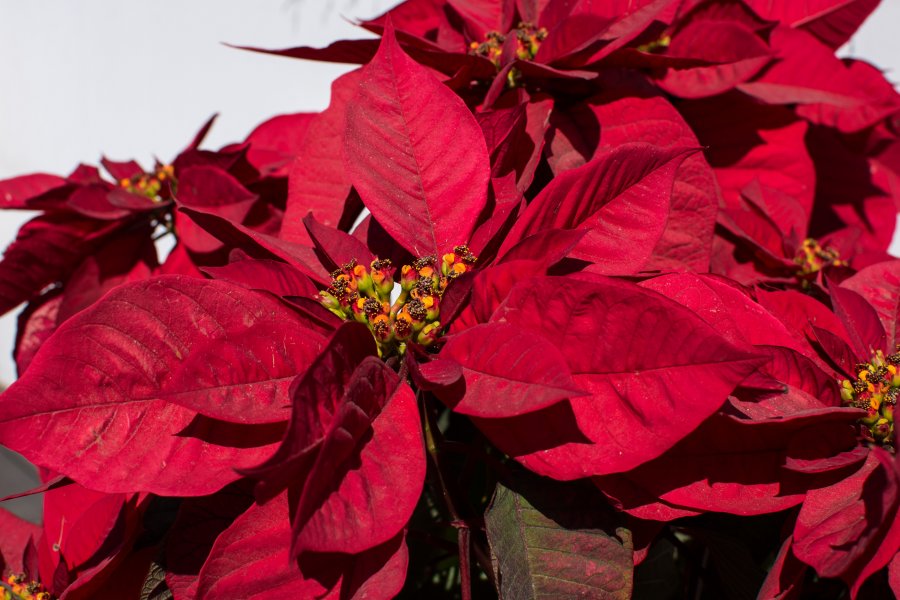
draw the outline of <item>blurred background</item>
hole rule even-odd
[[[138,0],[112,3],[107,0],[0,0],[0,129],[0,179],[36,171],[67,175],[80,162],[96,164],[103,155],[116,160],[135,159],[149,167],[156,156],[167,162],[179,152],[213,113],[220,114],[204,146],[214,148],[242,139],[260,122],[279,113],[323,110],[328,104],[330,82],[353,67],[302,61],[230,49],[222,43],[273,48],[326,45],[338,39],[374,37],[352,24],[352,20],[374,17],[400,2],[393,0]],[[900,0],[885,0],[840,54],[864,59],[881,68],[895,85],[900,79]],[[0,497],[36,486],[33,468],[18,456],[0,451]],[[7,386],[16,376],[11,356],[16,318],[15,311],[0,320],[0,383]],[[0,217],[0,249],[7,246],[29,214],[4,212]],[[41,516],[37,499],[9,501],[2,506],[36,522]],[[900,240],[896,236],[892,252],[900,257]]]

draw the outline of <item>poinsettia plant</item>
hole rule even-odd
[[[861,0],[796,3],[747,0],[409,0],[361,26],[381,38],[261,52],[362,65],[334,82],[327,110],[274,117],[238,143],[216,150],[200,149],[209,122],[179,156],[148,169],[132,161],[78,167],[68,178],[38,173],[0,181],[3,208],[40,210],[0,261],[0,306],[7,312],[24,301],[14,353],[20,376],[0,397],[0,442],[40,467],[44,521],[34,525],[0,509],[0,595],[12,599],[132,597],[146,599],[489,597],[517,598],[880,597],[900,590],[900,499],[893,412],[900,392],[899,264],[887,254],[900,201],[900,96],[873,66],[833,55],[879,3]],[[155,241],[174,235],[174,250],[161,258]]]

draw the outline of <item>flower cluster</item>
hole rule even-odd
[[[878,2],[758,0],[409,0],[361,26],[381,39],[346,40],[329,47],[256,51],[361,65],[335,81],[326,111],[275,116],[239,142],[216,150],[200,147],[210,122],[171,160],[146,169],[132,160],[79,166],[68,176],[33,174],[0,181],[1,208],[37,211],[0,261],[0,312],[24,304],[14,349],[20,378],[0,395],[0,442],[40,467],[44,508],[40,526],[0,509],[0,590],[5,598],[432,598],[631,597],[886,598],[900,593],[900,467],[893,414],[900,388],[900,262],[887,254],[900,204],[900,96],[879,70],[864,62],[834,56]],[[161,258],[154,243],[173,236],[175,250]]]
[[[412,341],[426,347],[431,346],[440,334],[442,327],[439,319],[441,299],[449,283],[472,269],[478,258],[464,245],[458,245],[450,252],[443,255],[438,266],[436,256],[419,257],[411,264],[403,265],[399,272],[399,293],[392,303],[391,298],[396,285],[391,261],[387,259],[374,259],[368,269],[354,259],[332,272],[330,287],[320,292],[322,304],[340,318],[366,324],[378,343],[380,356],[384,357],[395,353],[402,355],[405,351],[407,342]]]

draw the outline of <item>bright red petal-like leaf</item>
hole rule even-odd
[[[829,289],[834,310],[846,327],[851,344],[857,356],[861,359],[866,359],[876,351],[886,349],[886,337],[885,330],[874,308],[859,294],[850,289],[830,284]]]
[[[179,175],[177,198],[179,204],[219,216],[235,223],[242,223],[258,197],[242,186],[239,181],[227,172],[214,167],[198,166],[184,169]],[[192,251],[199,252],[211,252],[221,247],[221,242],[199,226],[195,222],[176,213],[176,225],[179,241]]]
[[[630,96],[618,91],[601,94],[587,104],[570,108],[567,112],[557,111],[552,118],[558,128],[554,134],[550,162],[556,172],[577,166],[592,158],[600,148],[611,149],[626,143],[640,141],[663,147],[700,147],[696,136],[675,108],[665,99],[640,86]],[[720,201],[713,172],[704,156],[698,153],[687,157],[677,170],[673,186],[669,214],[664,233],[654,249],[650,267],[679,270],[686,268],[702,272],[708,269],[713,231]],[[554,167],[554,159],[558,153],[558,160]]]
[[[736,385],[766,360],[751,353],[749,349],[729,343],[689,310],[657,294],[628,283],[599,277],[591,282],[545,277],[516,286],[491,319],[538,332],[561,349],[568,362],[577,385],[592,395],[569,399],[578,427],[593,444],[574,443],[541,449],[525,440],[514,441],[505,434],[496,443],[533,469],[561,479],[628,470],[663,453],[716,411]]]
[[[263,505],[253,505],[217,538],[204,565],[199,574],[194,598],[211,600],[252,599],[262,600],[273,597],[312,598],[323,596],[328,590],[317,580],[304,578],[296,564],[290,557],[291,534],[286,491]]]
[[[292,414],[282,444],[268,461],[243,472],[260,479],[256,491],[259,498],[268,499],[277,494],[293,481],[303,481],[312,465],[316,451],[339,407],[345,390],[357,366],[367,357],[376,355],[377,351],[373,337],[365,325],[350,321],[339,328],[302,376],[298,377],[291,386]]]
[[[490,175],[486,145],[478,123],[463,102],[423,67],[415,63],[401,50],[394,37],[392,28],[387,27],[376,58],[364,68],[358,96],[347,109],[347,127],[344,140],[345,166],[352,182],[374,217],[394,238],[415,255],[440,255],[457,244],[466,242],[487,199],[487,186]]]
[[[214,214],[183,207],[179,211],[186,214],[194,221],[231,247],[240,249],[253,258],[271,259],[276,258],[287,262],[315,281],[325,284],[328,280],[328,273],[320,263],[312,248],[254,230]]]
[[[360,80],[361,72],[357,70],[342,76],[334,81],[331,88],[331,101],[329,107],[311,120],[306,136],[296,151],[296,157],[290,169],[287,207],[281,229],[281,237],[292,242],[308,244],[309,239],[302,220],[310,211],[319,222],[332,227],[338,226],[345,200],[350,192],[351,183],[342,161],[343,132],[345,128],[346,112],[349,101],[355,96]]]
[[[783,107],[762,105],[738,94],[729,94],[718,98],[679,104],[679,110],[690,125],[702,145],[706,147],[705,156],[714,170],[726,205],[741,207],[740,195],[747,185],[756,179],[761,184],[795,198],[808,214],[812,213],[813,196],[816,189],[816,173],[805,142],[808,125]]]
[[[296,555],[306,551],[355,553],[370,549],[392,538],[406,525],[419,498],[425,477],[425,453],[416,398],[412,390],[378,359],[371,357],[363,361],[354,373],[323,442],[315,463],[309,470],[293,521],[294,540],[292,554]]]
[[[244,141],[250,144],[247,153],[247,160],[264,176],[271,176],[282,177],[287,175],[288,169],[301,148],[310,123],[317,115],[309,113],[297,113],[277,116],[264,122],[255,128]]]
[[[885,330],[887,347],[883,350],[893,350],[894,345],[898,340],[897,324],[900,319],[900,261],[889,261],[879,263],[863,269],[852,277],[843,281],[840,285],[856,292],[868,302],[875,310]]]
[[[798,558],[814,567],[821,577],[840,577],[852,585],[853,596],[867,576],[888,564],[900,547],[900,523],[894,518],[900,499],[900,483],[893,457],[879,448],[870,454],[864,466],[851,476],[834,485],[810,492],[799,514],[794,532],[794,552]]]
[[[516,222],[501,251],[527,235],[554,228],[585,228],[589,231],[576,245],[570,256],[596,263],[601,272],[612,274],[631,273],[639,270],[648,259],[664,231],[668,218],[670,197],[676,170],[690,151],[683,149],[663,149],[643,144],[630,144],[602,154],[584,166],[558,175],[530,204],[523,216]]]
[[[824,45],[812,35],[802,31],[783,28],[777,28],[772,32],[770,40],[772,47],[781,59],[773,64],[754,81],[738,85],[738,89],[764,102],[775,104],[813,104],[822,103],[844,108],[856,108],[868,102],[866,95],[856,84],[855,78],[834,54],[832,49]]]
[[[296,269],[285,263],[271,260],[246,258],[232,262],[222,267],[204,267],[202,271],[216,279],[227,281],[249,289],[264,290],[283,297],[296,296],[313,298],[317,296],[318,290],[311,280]]]
[[[46,286],[66,278],[84,257],[95,249],[98,242],[103,236],[116,228],[119,224],[75,217],[58,213],[42,215],[30,221],[19,230],[17,238],[6,250],[0,263],[0,313],[6,312],[23,302],[34,298]]]
[[[27,208],[27,201],[55,188],[60,187],[66,184],[66,180],[58,176],[40,173],[36,173],[7,179],[0,181],[0,208]]]
[[[339,268],[353,260],[367,267],[375,258],[370,249],[354,236],[320,223],[315,218],[311,213],[303,218],[303,222],[311,239],[315,245],[316,249],[324,254],[332,269]]]
[[[818,450],[821,458],[828,458],[857,446],[851,424],[859,416],[859,411],[838,408],[810,412],[775,421],[759,424],[719,414],[705,422],[690,436],[658,458],[626,473],[596,478],[595,482],[605,492],[619,500],[623,509],[632,512],[643,504],[660,500],[672,505],[702,511],[714,511],[745,515],[762,514],[786,509],[803,501],[808,487],[815,482],[792,473],[783,468],[791,449],[791,440],[810,429],[826,442]],[[635,488],[641,490],[643,497],[634,493]],[[854,457],[858,463],[865,455]]]
[[[42,532],[41,527],[19,517],[0,506],[0,530],[4,531],[0,539],[0,563],[3,563],[4,568],[15,573],[23,572],[24,568],[22,559],[29,540],[35,540],[39,538]]]
[[[249,428],[197,419],[196,409],[242,423],[269,423],[286,418],[287,389],[294,376],[305,369],[324,340],[305,330],[302,319],[274,299],[227,283],[171,276],[119,287],[101,301],[63,324],[41,349],[24,375],[2,397],[4,410],[0,428],[0,441],[34,461],[98,490],[111,492],[144,490],[164,494],[193,495],[209,493],[238,478],[232,468],[256,464],[272,452],[271,437],[281,431],[265,427]]]
[[[503,323],[489,323],[470,328],[450,338],[441,350],[440,359],[450,359],[461,365],[465,379],[465,395],[460,399],[449,397],[445,399],[456,412],[489,418],[512,416],[539,409],[565,398],[584,394],[573,381],[564,357],[551,343],[540,336]]]
[[[217,537],[253,505],[252,483],[247,480],[240,480],[210,496],[184,499],[179,506],[177,515],[164,544],[165,560],[165,570],[162,575],[165,586],[178,598],[193,599],[196,594],[198,575],[206,560]]]
[[[803,29],[811,33],[835,50],[845,44],[861,24],[878,5],[881,0],[805,0],[801,2],[773,2],[769,0],[744,0],[761,17],[768,20],[777,20],[793,27]]]

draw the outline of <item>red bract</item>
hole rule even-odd
[[[900,353],[895,352],[900,272],[884,253],[893,235],[900,178],[899,97],[874,67],[832,55],[875,4],[867,1],[767,2],[740,0],[542,1],[410,0],[362,26],[383,37],[275,53],[365,65],[334,81],[330,106],[319,114],[282,115],[260,125],[244,141],[213,152],[198,147],[205,130],[169,164],[145,173],[137,163],[102,161],[113,182],[86,166],[66,178],[37,174],[0,182],[2,207],[41,209],[0,263],[0,310],[27,301],[15,350],[22,377],[1,396],[0,441],[45,469],[45,519],[40,529],[3,516],[12,534],[0,542],[9,592],[22,596],[34,579],[55,597],[100,597],[115,587],[151,598],[331,598],[444,597],[459,585],[461,598],[537,594],[551,574],[554,588],[624,598],[656,579],[686,595],[838,598],[845,580],[854,596],[898,580],[893,410],[900,387]],[[153,241],[163,229],[178,241],[161,265]]]

